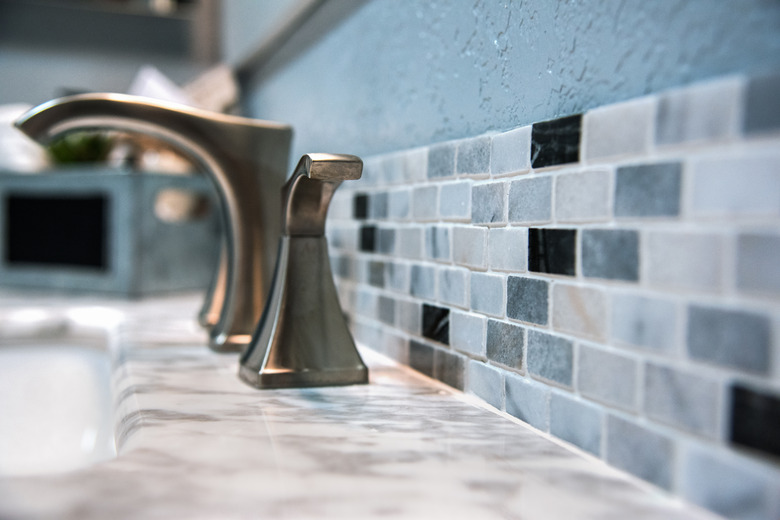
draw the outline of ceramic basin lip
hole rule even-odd
[[[58,474],[89,467],[116,457],[116,417],[114,372],[117,364],[117,351],[114,331],[123,318],[118,310],[98,306],[30,307],[0,309],[0,356],[4,356],[9,364],[8,370],[24,372],[11,372],[14,383],[7,382],[4,391],[9,394],[4,397],[9,413],[5,427],[0,429],[10,446],[16,447],[15,456],[6,454],[4,462],[0,460],[0,477]],[[34,403],[32,412],[25,407],[28,402]]]

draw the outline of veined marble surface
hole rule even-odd
[[[27,332],[57,325],[58,308],[76,309],[110,334],[115,360],[114,393],[118,458],[82,470],[58,475],[0,479],[0,519],[51,518],[61,519],[154,518],[218,519],[247,518],[352,518],[585,519],[714,518],[710,514],[691,507],[478,403],[475,399],[443,386],[364,348],[360,350],[370,369],[370,384],[361,386],[257,391],[237,379],[237,356],[215,354],[205,347],[206,336],[193,322],[200,299],[190,296],[135,302],[61,298],[0,297],[0,331],[8,331],[8,313],[23,307],[46,309],[37,325],[26,323]],[[120,311],[105,314],[104,306]]]

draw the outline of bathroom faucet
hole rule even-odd
[[[17,127],[34,139],[44,143],[71,131],[91,129],[113,129],[154,136],[173,145],[200,166],[214,182],[219,199],[225,238],[221,248],[220,263],[200,315],[201,322],[210,327],[210,347],[217,351],[241,351],[246,347],[261,316],[270,284],[281,227],[279,194],[285,178],[292,131],[287,125],[221,114],[140,97],[117,94],[85,94],[56,99],[32,109],[17,121]]]
[[[242,355],[239,373],[240,379],[257,388],[271,388],[359,384],[368,382],[368,371],[358,353],[341,309],[330,268],[327,241],[324,235],[326,216],[333,194],[343,180],[360,179],[362,172],[362,160],[352,155],[308,154],[303,156],[282,191],[283,206],[282,233],[272,287],[261,320],[248,348]]]

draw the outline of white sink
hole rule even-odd
[[[115,457],[111,379],[111,354],[103,309],[82,309],[68,314],[37,310],[6,312],[0,317],[0,435],[0,476],[40,475],[72,471]],[[100,326],[90,325],[89,321],[100,322]]]

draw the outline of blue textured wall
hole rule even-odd
[[[371,0],[309,49],[247,91],[249,115],[293,123],[296,133],[293,160],[306,151],[330,151],[367,155],[500,130],[565,115],[714,76],[740,72],[753,73],[780,68],[780,2],[773,0],[719,0],[487,1]]]

